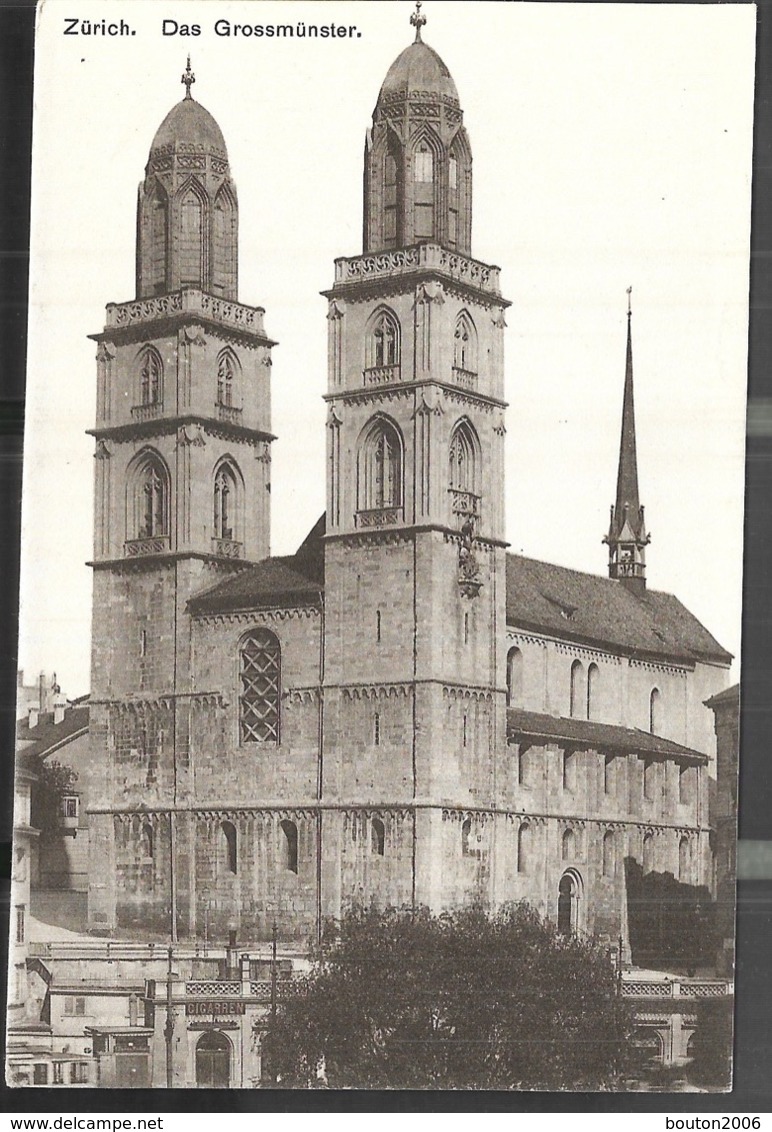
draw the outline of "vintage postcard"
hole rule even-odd
[[[7,1070],[11,1086],[647,1090],[728,1090],[731,1082],[744,452],[755,11],[751,5],[685,5],[199,0],[137,5],[123,0],[45,0],[37,12],[30,317]]]

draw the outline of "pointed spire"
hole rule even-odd
[[[196,81],[193,73],[191,69],[191,58],[189,53],[187,59],[187,64],[186,69],[181,78],[181,81],[186,87],[185,99],[192,99],[191,88],[192,84]]]
[[[416,0],[416,9],[410,18],[410,23],[416,30],[414,43],[422,43],[421,32],[421,28],[426,24],[427,20],[425,16],[421,13],[422,4],[422,0]]]
[[[609,576],[626,582],[637,592],[642,592],[645,587],[645,546],[651,541],[645,530],[644,511],[639,499],[633,383],[633,365],[631,323],[631,286],[627,290],[628,302],[626,360],[620,449],[617,480],[616,503],[611,509],[609,531],[604,541],[609,547]]]

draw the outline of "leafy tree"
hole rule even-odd
[[[55,832],[60,823],[62,798],[73,793],[78,774],[72,768],[65,766],[54,760],[40,762],[37,772],[38,779],[33,791],[31,820],[34,827],[42,831],[51,833]]]
[[[630,1015],[617,995],[615,975],[607,955],[589,944],[560,934],[527,905],[518,904],[489,915],[477,907],[434,916],[427,911],[359,909],[327,928],[306,993],[280,1004],[275,1031],[263,1043],[271,1077],[284,1088],[313,1084],[322,1065],[329,1085],[338,1088],[614,1089],[621,1072]]]
[[[708,1088],[725,1090],[731,1088],[733,1036],[733,1000],[724,998],[704,1001],[699,1005],[695,1032],[691,1044],[692,1060],[688,1070],[689,1077],[693,1082]]]

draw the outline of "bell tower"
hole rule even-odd
[[[187,601],[196,592],[270,553],[270,385],[272,341],[264,334],[263,310],[237,301],[238,204],[223,134],[213,116],[192,97],[193,75],[188,58],[184,98],[170,111],[155,134],[137,199],[136,300],[107,305],[105,329],[92,337],[98,343],[94,526],[91,731],[95,808],[91,849],[99,866],[90,869],[89,917],[93,930],[141,923],[175,935],[186,905],[187,869],[177,871],[177,858],[187,860],[188,736],[193,698]],[[153,847],[155,884],[138,888],[132,869],[142,856],[141,838]]]
[[[355,893],[346,864],[347,822],[367,808],[385,811],[386,837],[403,847],[387,894],[390,902],[447,903],[458,878],[442,880],[443,860],[452,838],[454,852],[468,808],[490,804],[495,792],[495,749],[505,747],[505,693],[497,645],[505,619],[503,336],[507,303],[499,289],[499,269],[471,258],[471,152],[455,82],[440,56],[422,39],[423,17],[419,3],[412,18],[416,38],[391,65],[380,91],[364,150],[364,254],[335,261],[335,283],[328,292],[328,458],[325,592],[323,801],[330,804],[323,838],[323,912],[334,915]]]

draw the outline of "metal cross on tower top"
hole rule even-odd
[[[427,20],[425,16],[421,12],[422,0],[416,0],[416,9],[410,18],[410,24],[415,27],[416,31],[415,38],[416,43],[422,42],[421,37],[421,28],[426,24]]]
[[[185,99],[192,99],[191,91],[191,87],[195,80],[195,76],[191,69],[191,59],[189,54],[188,56],[186,69],[181,78],[181,82],[185,85],[186,89]]]
[[[631,314],[631,300],[632,286],[629,286],[626,291],[628,298],[628,318]]]

